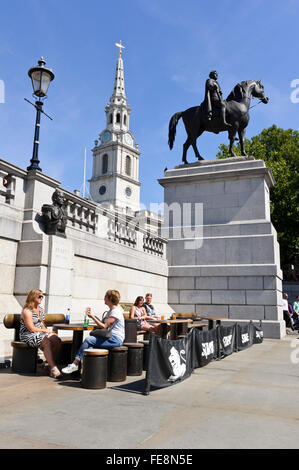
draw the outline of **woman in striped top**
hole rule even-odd
[[[146,320],[153,320],[156,318],[155,317],[148,315],[145,309],[144,304],[144,299],[142,296],[138,296],[135,301],[134,305],[131,307],[130,314],[130,318],[132,319],[136,319],[137,317],[137,330],[143,330],[147,331],[151,333],[155,333],[156,335],[160,335],[160,324],[161,323],[152,325],[147,322]]]
[[[60,346],[61,341],[57,335],[47,328],[44,322],[45,317],[41,305],[44,295],[39,289],[34,289],[29,292],[21,315],[20,326],[20,340],[25,342],[31,347],[38,348],[42,350],[51,369],[50,377],[57,378],[62,376],[54,361],[54,358]]]

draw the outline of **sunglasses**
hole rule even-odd
[[[43,299],[45,297],[43,295],[39,295],[38,298],[39,299]]]

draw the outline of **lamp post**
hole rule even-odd
[[[39,99],[34,104],[27,100],[26,101],[33,105],[37,111],[36,118],[35,131],[33,149],[32,159],[30,161],[31,165],[27,167],[27,170],[37,170],[42,171],[39,165],[38,155],[39,145],[39,141],[40,121],[41,113],[45,114],[42,108],[43,104],[42,98],[45,98],[51,81],[53,80],[55,76],[51,69],[45,67],[46,62],[42,56],[38,62],[38,66],[32,67],[28,72],[29,77],[31,78],[33,89],[33,95]]]

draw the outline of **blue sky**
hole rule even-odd
[[[39,155],[43,172],[61,181],[63,187],[72,191],[82,186],[84,147],[88,148],[87,177],[91,176],[92,154],[93,143],[105,126],[105,107],[112,93],[118,51],[114,44],[121,39],[126,48],[123,54],[125,73],[126,94],[132,110],[130,125],[142,154],[140,159],[141,201],[146,204],[163,201],[163,191],[157,182],[165,167],[172,168],[181,162],[182,145],[186,137],[183,122],[179,121],[174,149],[170,151],[167,144],[169,119],[176,112],[201,103],[204,95],[204,85],[210,71],[216,68],[225,98],[238,81],[261,78],[270,101],[266,106],[262,104],[253,109],[247,132],[249,138],[274,123],[280,127],[298,129],[299,104],[291,103],[291,81],[299,78],[298,51],[298,32],[299,2],[295,0],[253,0],[249,1],[217,0],[210,2],[199,0],[180,1],[176,0],[116,0],[109,2],[97,0],[17,0],[10,2],[0,0],[1,10],[0,55],[0,79],[5,83],[5,103],[0,104],[0,157],[26,168],[31,157],[35,116],[35,111],[23,98],[31,99],[31,84],[27,74],[29,68],[43,55],[55,74],[44,108],[54,121],[42,118]],[[207,159],[214,159],[220,143],[228,141],[225,133],[217,135],[206,133],[197,142],[200,153]],[[196,161],[191,148],[188,154],[189,162]]]

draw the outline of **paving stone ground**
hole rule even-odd
[[[281,340],[266,340],[261,344],[196,370],[190,378],[178,385],[153,391],[147,396],[142,395],[144,376],[128,378],[126,382],[117,384],[109,382],[105,390],[86,390],[81,388],[80,382],[69,380],[56,382],[40,370],[36,376],[17,375],[8,370],[0,370],[1,413],[0,418],[0,449],[102,449],[213,449],[272,448],[299,448],[299,334],[294,333]]]

